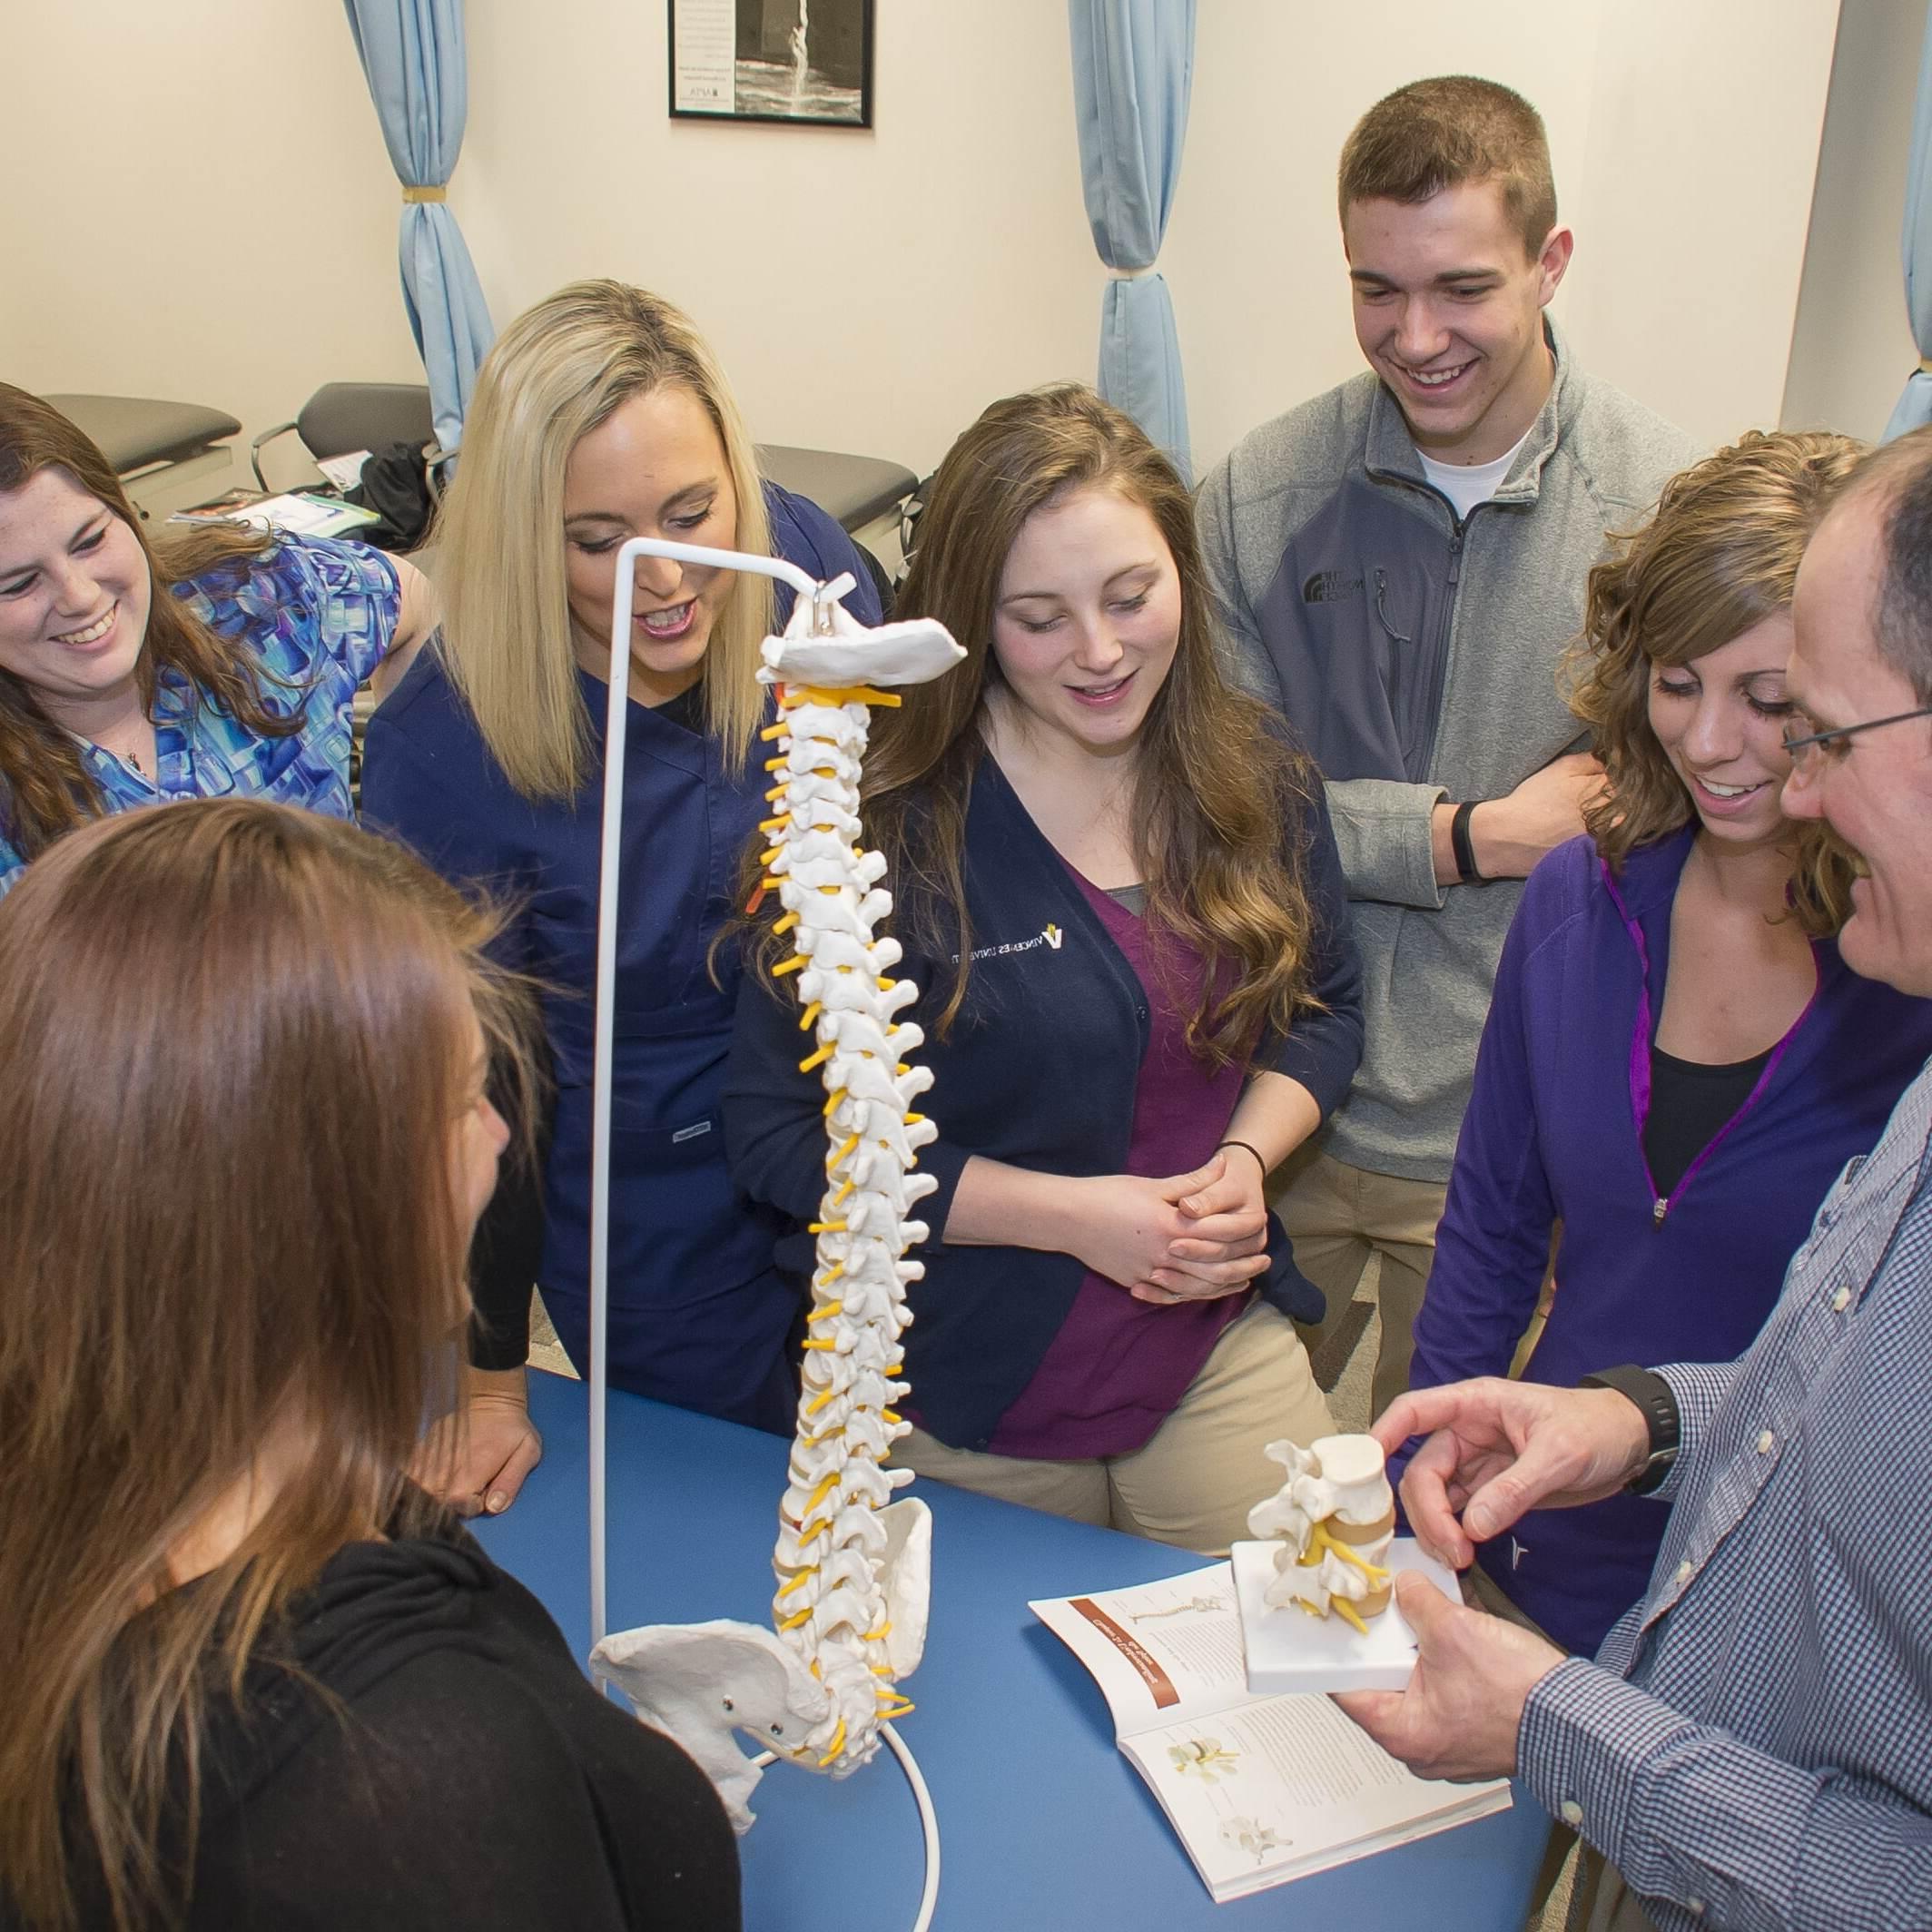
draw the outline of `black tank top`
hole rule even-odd
[[[1643,1136],[1644,1153],[1659,1197],[1669,1198],[1692,1163],[1745,1103],[1775,1050],[1771,1048],[1747,1060],[1723,1065],[1710,1065],[1678,1059],[1653,1046],[1651,1052],[1651,1104]]]

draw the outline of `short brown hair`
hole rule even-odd
[[[1571,709],[1592,728],[1593,748],[1606,768],[1607,787],[1583,818],[1602,856],[1616,870],[1635,849],[1677,831],[1692,818],[1692,803],[1650,725],[1648,708],[1652,669],[1690,664],[1790,606],[1799,563],[1811,535],[1857,464],[1863,446],[1850,438],[1822,432],[1750,434],[1671,479],[1650,524],[1619,541],[1619,552],[1590,573],[1584,636],[1563,662]],[[1791,902],[1802,925],[1815,936],[1835,932],[1849,913],[1850,871],[1846,856],[1820,822],[1799,825]]]
[[[343,1543],[389,1523],[416,1534],[433,1508],[403,1477],[427,1405],[463,1328],[464,1216],[451,1168],[451,1134],[472,1092],[473,1013],[517,1085],[528,1010],[483,955],[498,922],[399,848],[338,821],[257,800],[198,800],[101,819],[58,842],[0,904],[0,1649],[12,1674],[0,1743],[0,1901],[34,1927],[72,1926],[77,1883],[119,1927],[167,1921],[190,1880],[168,1848],[194,1839],[198,1741],[209,1698],[238,1688],[256,1643]],[[313,1434],[312,1452],[232,1555],[192,1589],[173,1588],[169,1552],[291,1415]]]
[[[1875,498],[1880,523],[1881,573],[1870,614],[1875,643],[1881,658],[1910,684],[1919,704],[1932,704],[1932,427],[1923,426],[1867,453],[1848,480],[1841,501],[1855,496]]]
[[[1493,180],[1500,186],[1507,216],[1523,238],[1529,259],[1535,261],[1557,219],[1557,203],[1545,130],[1538,112],[1519,94],[1500,84],[1470,75],[1453,75],[1415,81],[1384,97],[1360,119],[1344,144],[1338,179],[1338,209],[1345,223],[1352,203],[1375,198],[1416,204],[1452,186]]]
[[[156,665],[173,669],[248,729],[265,736],[290,736],[302,727],[299,705],[291,716],[268,709],[263,703],[261,668],[246,647],[215,631],[172,595],[169,585],[272,547],[273,537],[246,526],[219,521],[148,536],[116,473],[98,447],[69,419],[27,391],[0,381],[0,496],[18,492],[44,469],[55,468],[128,526],[147,563],[151,580],[151,609],[137,672],[143,700],[152,705]],[[0,828],[24,859],[32,860],[55,836],[101,812],[104,805],[74,739],[46,713],[26,680],[0,670]]]

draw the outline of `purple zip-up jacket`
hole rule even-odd
[[[1842,1167],[1874,1146],[1899,1095],[1932,1053],[1932,1004],[1852,973],[1830,940],[1813,941],[1818,987],[1740,1109],[1693,1162],[1668,1200],[1660,1199],[1642,1150],[1652,1034],[1662,1006],[1674,893],[1693,836],[1689,830],[1635,852],[1613,878],[1585,837],[1558,846],[1533,871],[1504,946],[1415,1336],[1412,1387],[1503,1373],[1532,1316],[1558,1223],[1555,1303],[1524,1376],[1562,1387],[1612,1364],[1731,1360],[1752,1341],[1777,1300],[1789,1262]],[[1583,1508],[1533,1512],[1477,1556],[1515,1603],[1568,1649],[1588,1655],[1646,1587],[1668,1511],[1651,1499],[1620,1495]]]

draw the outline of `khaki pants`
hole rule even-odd
[[[1625,1884],[1618,1871],[1596,1849],[1586,1843],[1580,1849],[1566,1932],[1658,1932],[1654,1922]]]
[[[1178,1406],[1142,1449],[1120,1456],[1067,1462],[1016,1458],[951,1448],[917,1428],[894,1446],[893,1462],[929,1478],[1053,1513],[1214,1555],[1225,1554],[1231,1541],[1247,1535],[1247,1511],[1279,1488],[1285,1473],[1261,1453],[1265,1443],[1284,1436],[1304,1444],[1336,1432],[1327,1405],[1309,1370],[1307,1354],[1292,1323],[1270,1305],[1257,1300],[1223,1333]]]
[[[1377,1415],[1407,1387],[1414,1321],[1419,1314],[1434,1257],[1435,1228],[1445,1200],[1446,1186],[1378,1174],[1347,1165],[1320,1152],[1303,1151],[1278,1168],[1269,1183],[1270,1200],[1288,1234],[1297,1267],[1327,1296],[1327,1311],[1320,1325],[1302,1330],[1311,1354],[1346,1317],[1355,1288],[1370,1255],[1379,1256],[1380,1348],[1373,1379],[1371,1415]]]

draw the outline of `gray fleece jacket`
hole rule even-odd
[[[1640,527],[1668,478],[1696,455],[1690,439],[1615,389],[1587,379],[1546,320],[1557,370],[1552,392],[1501,489],[1459,524],[1451,503],[1428,484],[1398,405],[1368,372],[1252,431],[1200,487],[1198,517],[1233,675],[1284,712],[1320,764],[1351,898],[1365,973],[1365,1052],[1349,1099],[1333,1115],[1324,1145],[1336,1158],[1374,1172],[1446,1182],[1502,944],[1521,894],[1521,881],[1443,888],[1434,880],[1429,821],[1436,802],[1495,799],[1580,741],[1579,725],[1556,691],[1555,663],[1581,629],[1588,569],[1606,553],[1606,535]]]

